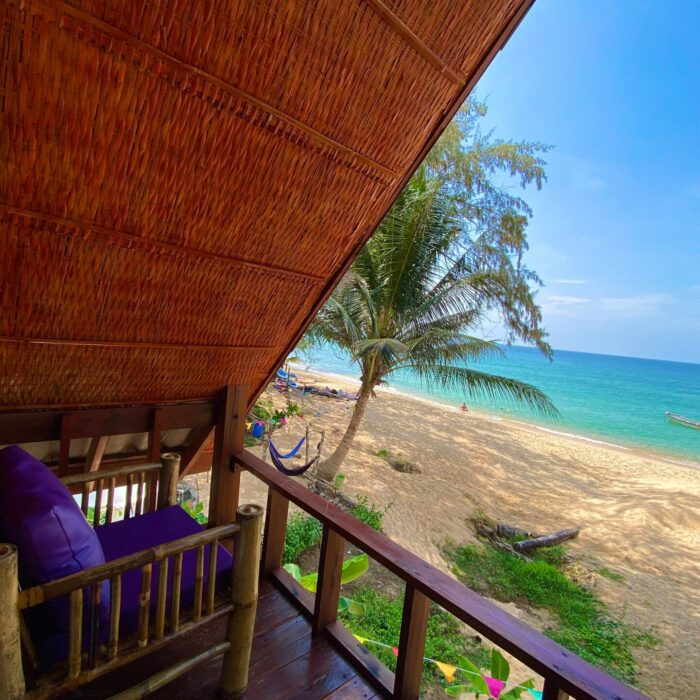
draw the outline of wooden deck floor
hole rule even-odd
[[[312,639],[310,623],[290,600],[269,582],[263,581],[261,585],[252,655],[248,690],[243,697],[247,700],[289,700],[293,699],[314,700],[329,698],[336,700],[356,700],[382,697],[324,637]],[[125,689],[182,658],[190,657],[224,638],[226,618],[213,622],[185,640],[175,642],[128,667],[128,672],[118,670],[81,689],[80,698],[106,698]],[[218,658],[202,665],[150,696],[159,700],[217,699],[216,692],[222,661]]]

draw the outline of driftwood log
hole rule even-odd
[[[521,553],[530,551],[536,548],[553,546],[574,538],[578,536],[581,528],[567,528],[549,534],[528,539],[517,542],[513,545],[514,549]]]
[[[510,538],[515,537],[524,537],[529,538],[535,536],[531,532],[519,527],[503,523],[499,523],[496,527],[496,534],[500,537]]]
[[[482,523],[476,523],[475,527],[477,534],[488,539],[492,547],[509,554],[524,561],[531,562],[532,559],[515,550],[512,545],[498,538],[497,530],[494,529]]]

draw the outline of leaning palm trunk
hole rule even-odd
[[[372,391],[371,387],[367,387],[363,384],[361,388],[349,423],[345,433],[335,451],[324,461],[318,467],[318,476],[327,481],[332,481],[338,473],[349,451],[364,416],[368,402],[370,399]]]

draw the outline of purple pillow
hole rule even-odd
[[[23,588],[63,577],[105,563],[105,558],[99,540],[67,488],[60,481],[44,464],[16,445],[0,450],[0,540],[17,545],[20,582]],[[64,605],[48,606],[59,628],[67,628],[68,622]],[[103,586],[101,608],[108,607],[108,588]]]

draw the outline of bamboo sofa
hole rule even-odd
[[[164,454],[160,462],[138,464],[60,477],[17,445],[0,450],[0,598],[5,619],[0,636],[0,698],[49,698],[70,691],[116,668],[121,667],[223,615],[229,615],[227,639],[114,697],[127,698],[142,697],[215,655],[225,655],[219,690],[223,697],[235,697],[245,691],[257,596],[262,508],[249,504],[237,508],[236,521],[204,529],[175,502],[180,456]],[[122,520],[115,519],[115,490],[120,486],[127,487]],[[70,491],[82,494],[80,508]],[[94,489],[93,507],[87,507]]]

